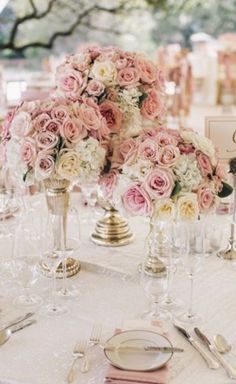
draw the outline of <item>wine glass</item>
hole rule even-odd
[[[204,227],[202,226],[202,222],[199,220],[185,224],[185,230],[187,234],[187,247],[186,252],[183,253],[183,262],[184,268],[189,278],[190,284],[190,291],[188,311],[175,316],[175,320],[184,323],[193,325],[199,323],[201,320],[201,316],[194,311],[193,303],[194,283],[194,279],[196,274],[200,269],[204,254]]]
[[[157,320],[162,319],[166,319],[166,315],[160,311],[159,304],[165,293],[167,284],[167,279],[165,274],[161,274],[157,276],[153,276],[145,273],[144,267],[140,267],[140,279],[141,285],[147,298],[150,300],[151,304],[150,308],[140,316],[144,319]]]
[[[14,270],[15,270],[13,257],[15,245],[15,238],[16,230],[20,224],[22,213],[22,198],[20,190],[16,187],[5,187],[0,188],[0,238],[3,243],[6,241],[11,240],[11,249],[8,253],[8,257],[6,257],[5,251],[2,255],[1,260],[1,272],[4,278],[10,278],[14,276]]]
[[[33,285],[37,282],[39,275],[39,270],[38,263],[40,254],[38,250],[40,245],[35,242],[35,236],[30,236],[28,232],[23,227],[18,232],[16,237],[15,258],[15,265],[17,269],[16,276],[18,277],[19,281],[23,288],[23,293],[17,297],[13,301],[14,305],[21,308],[25,308],[38,307],[42,304],[43,300],[39,295],[32,293],[31,289]]]

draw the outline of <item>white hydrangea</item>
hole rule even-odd
[[[200,171],[198,167],[197,161],[195,157],[190,155],[182,155],[175,166],[173,167],[173,171],[177,178],[181,186],[183,191],[188,192],[189,192],[197,188],[197,187],[200,183],[202,181],[202,177]]]
[[[105,158],[106,152],[104,148],[102,148],[97,140],[91,137],[86,141],[81,141],[77,144],[76,148],[76,152],[77,152],[80,159],[81,168],[80,171],[80,179],[83,181],[88,181],[88,179],[93,179],[97,177],[100,170],[104,166],[105,162]]]
[[[130,179],[134,181],[142,181],[144,180],[146,175],[151,171],[153,167],[153,163],[148,160],[145,160],[140,158],[134,163],[128,164],[124,164],[122,171],[124,175],[125,175]]]

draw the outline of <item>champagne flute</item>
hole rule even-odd
[[[204,230],[202,224],[200,221],[196,221],[190,222],[185,225],[185,229],[187,233],[187,249],[183,256],[183,260],[184,268],[189,278],[190,286],[190,291],[188,311],[175,316],[175,320],[186,324],[193,325],[199,323],[202,319],[200,315],[194,311],[193,301],[194,287],[194,279],[201,266],[201,263],[203,259],[204,251],[204,236],[203,232]]]

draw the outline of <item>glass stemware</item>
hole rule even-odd
[[[22,198],[21,193],[19,189],[15,187],[2,187],[0,190],[0,240],[4,242],[10,240],[11,245],[11,249],[6,258],[6,252],[2,252],[1,259],[1,268],[0,268],[3,278],[8,279],[14,277],[14,262],[13,258],[15,246],[15,238],[16,230],[19,226],[22,214]]]
[[[187,241],[187,251],[183,255],[183,260],[184,268],[189,278],[190,284],[190,289],[189,304],[187,312],[175,316],[175,320],[188,324],[195,324],[201,322],[201,316],[194,311],[193,301],[194,287],[194,279],[196,274],[200,268],[204,253],[204,228],[202,224],[200,221],[185,223],[185,230],[187,233],[188,238]]]
[[[144,319],[156,320],[161,319],[166,319],[166,315],[160,311],[159,304],[166,290],[167,280],[166,275],[155,276],[149,275],[145,273],[144,268],[140,268],[140,273],[141,285],[147,298],[150,300],[151,304],[150,308],[141,316]]]
[[[23,288],[23,293],[19,296],[15,298],[13,303],[18,307],[26,307],[28,308],[33,307],[37,307],[41,305],[43,301],[40,296],[31,292],[31,288],[37,281],[39,276],[38,263],[39,257],[38,244],[35,243],[35,237],[28,236],[27,232],[23,228],[23,230],[18,231],[16,242],[15,253],[15,267],[17,270],[16,275],[20,283]]]

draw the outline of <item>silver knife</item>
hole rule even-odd
[[[178,325],[174,324],[174,325],[178,330],[189,342],[199,353],[205,361],[210,369],[215,369],[219,368],[219,364],[213,356],[207,351],[203,348],[201,344],[190,335],[185,329]]]
[[[153,351],[167,353],[179,352],[183,352],[185,351],[181,348],[165,346],[151,346],[147,345],[139,346],[135,346],[121,345],[115,346],[108,343],[109,344],[102,345],[103,349],[110,351],[116,350],[129,351]]]
[[[214,346],[207,337],[207,336],[200,331],[199,328],[194,328],[195,333],[196,333],[201,340],[208,348],[214,355],[216,358],[220,363],[225,370],[228,376],[232,379],[236,380],[236,370],[232,365],[228,363],[222,355],[218,352]]]
[[[20,316],[16,318],[6,325],[0,328],[3,329],[9,328],[11,327],[18,324],[19,323],[33,316],[34,314],[33,312],[29,312],[24,315]]]
[[[30,319],[32,320],[29,320],[21,324],[19,324],[11,328],[10,327],[11,333],[14,333],[25,328],[26,327],[36,323],[37,321],[34,319]]]

